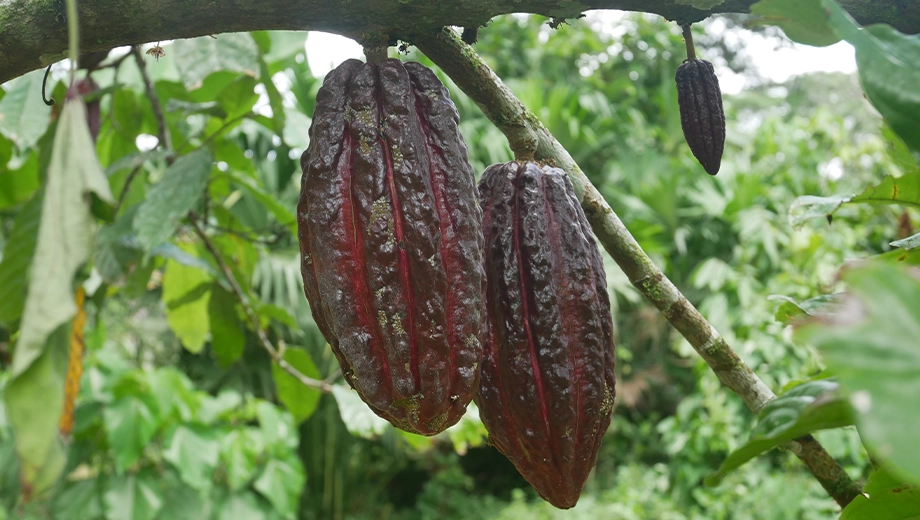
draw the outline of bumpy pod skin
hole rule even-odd
[[[458,126],[459,117],[447,91],[432,71],[421,65],[392,59],[374,65],[350,59],[328,74],[317,96],[309,147],[301,158],[303,175],[298,217],[302,277],[314,318],[337,358],[347,381],[375,413],[405,431],[431,436],[458,422],[478,388],[485,324],[483,250],[474,174]]]
[[[692,152],[709,175],[716,175],[719,171],[724,148],[726,130],[722,99],[718,79],[710,62],[699,59],[691,59],[683,62],[677,69],[676,80],[683,133]]]
[[[542,497],[560,509],[573,507],[595,462],[602,438],[608,428],[615,395],[614,354],[611,312],[602,260],[589,225],[563,170],[530,163],[511,162],[488,167],[479,182],[486,256],[488,335],[485,343],[481,385],[476,400],[491,443],[511,461]]]

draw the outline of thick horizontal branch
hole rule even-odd
[[[428,33],[446,25],[471,26],[483,25],[495,16],[517,12],[525,12],[560,18],[570,18],[590,9],[615,9],[654,13],[673,20],[696,22],[714,13],[745,13],[756,0],[725,0],[710,10],[695,9],[689,0],[473,0],[335,0],[79,0],[82,52],[102,51],[120,46],[230,32],[262,30],[316,30],[342,34],[360,40],[374,36],[386,35],[393,39]],[[67,46],[67,23],[62,1],[46,0],[0,0],[0,83],[65,58]],[[838,0],[861,24],[888,23],[907,33],[920,33],[920,2],[913,0]]]
[[[502,82],[471,48],[463,43],[452,30],[445,29],[416,39],[412,42],[447,74],[482,110],[487,117],[505,134],[515,155],[520,158],[533,157],[561,168],[566,171],[572,181],[583,208],[597,238],[633,284],[668,320],[692,346],[712,369],[723,385],[735,392],[756,415],[775,395],[738,355],[718,332],[655,265],[569,154],[536,117]],[[833,498],[843,507],[860,493],[859,487],[813,437],[806,436],[789,446]]]

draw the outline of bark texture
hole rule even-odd
[[[385,35],[395,39],[426,33],[446,25],[476,27],[499,15],[517,12],[526,12],[558,18],[574,17],[590,9],[617,9],[652,13],[683,22],[695,22],[717,13],[745,13],[756,0],[725,0],[709,10],[694,8],[693,3],[719,3],[688,0],[470,0],[459,1],[391,0],[79,0],[82,52],[100,51],[120,46],[230,32],[261,30],[315,30],[338,33],[360,40]],[[63,59],[67,48],[67,24],[63,1],[55,0],[0,0],[0,83]],[[920,3],[913,0],[839,0],[840,4],[862,24],[889,23],[903,32],[914,34],[920,32]]]

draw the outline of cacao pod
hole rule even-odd
[[[459,421],[478,388],[485,323],[481,214],[476,197],[475,178],[458,125],[459,115],[447,92],[434,73],[421,64],[389,59],[378,64],[349,60],[328,74],[318,93],[308,148],[301,157],[303,175],[298,217],[302,277],[313,316],[340,363],[344,377],[375,413],[408,432],[432,436]]]
[[[725,120],[719,83],[711,63],[700,59],[687,59],[677,68],[676,79],[682,127],[685,138],[692,152],[708,174],[714,175],[718,173],[724,148],[725,134]]]
[[[486,255],[488,334],[484,347],[482,379],[476,400],[491,443],[511,461],[542,497],[561,509],[573,507],[595,462],[602,438],[608,428],[615,394],[614,355],[611,312],[602,260],[586,217],[573,192],[571,182],[562,170],[533,163],[512,162],[487,167],[479,184]]]

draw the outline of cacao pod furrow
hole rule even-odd
[[[305,253],[303,266],[305,290],[318,323],[326,322],[325,334],[350,384],[376,413],[404,430],[431,435],[457,422],[475,393],[479,376],[484,319],[480,308],[484,283],[481,239],[473,173],[457,127],[456,110],[435,75],[423,67],[388,59],[380,64],[353,63],[346,81],[336,82],[337,69],[326,78],[323,88],[337,89],[330,102],[340,102],[341,110],[322,105],[319,95],[313,124],[319,133],[326,126],[342,130],[337,139],[333,131],[315,138],[311,130],[311,146],[303,156],[304,181],[301,197],[301,246]],[[342,156],[332,167],[324,166],[335,153]],[[341,186],[339,192],[324,183]],[[315,269],[308,269],[308,255]],[[325,115],[336,121],[321,121]]]
[[[609,420],[614,390],[612,324],[602,262],[589,225],[563,171],[530,163],[511,163],[488,167],[480,182],[486,252],[487,291],[486,296],[489,324],[480,391],[476,399],[492,443],[509,458],[540,495],[561,509],[574,506],[593,464]]]

